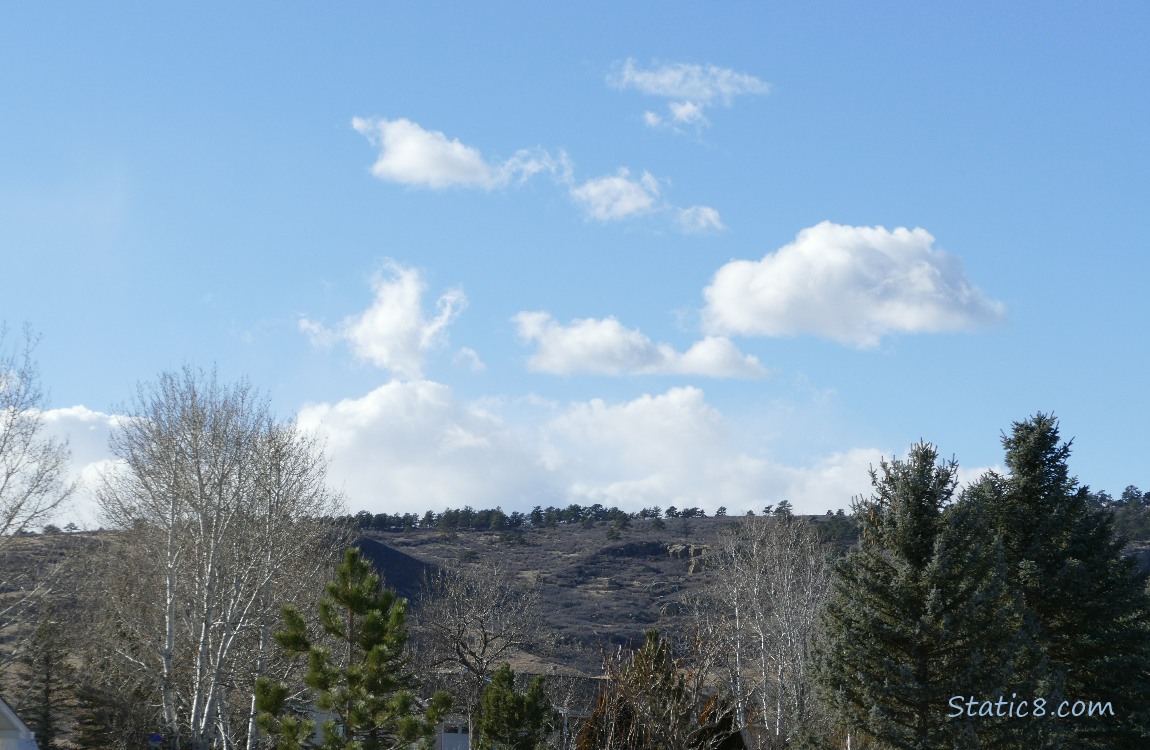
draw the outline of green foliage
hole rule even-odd
[[[17,702],[25,721],[35,734],[41,748],[58,747],[61,731],[66,725],[66,715],[73,703],[73,671],[67,660],[70,649],[53,609],[49,606],[45,608],[35,629],[23,647],[19,660],[24,668],[25,680]]]
[[[1067,720],[1056,725],[1060,735],[1052,741],[1081,748],[1138,748],[1150,746],[1150,601],[1145,592],[1145,578],[1134,573],[1135,563],[1122,555],[1120,542],[1115,539],[1112,514],[1096,510],[1087,487],[1080,487],[1068,468],[1070,444],[1061,441],[1055,417],[1040,413],[1015,425],[1003,438],[1008,476],[987,475],[967,493],[982,498],[1004,542],[1010,583],[1020,593],[1034,630],[1028,670],[1032,680],[1046,685],[1057,698],[1111,700],[1117,715],[1114,720]],[[1128,489],[1127,500],[1133,500],[1136,488]]]
[[[73,725],[73,745],[84,750],[106,750],[111,747],[120,750],[145,750],[149,748],[148,735],[156,725],[155,717],[144,713],[149,701],[140,693],[125,698],[116,695],[113,691],[90,684],[84,684],[77,689],[76,700],[78,709],[76,721]]]
[[[553,724],[553,719],[550,702],[544,690],[543,677],[535,677],[525,694],[517,693],[514,686],[514,674],[509,664],[505,663],[493,675],[491,680],[482,693],[482,711],[478,726],[480,750],[535,750],[544,744]]]
[[[879,471],[872,471],[873,496],[854,505],[862,527],[861,545],[836,566],[816,666],[816,677],[825,698],[850,730],[861,731],[884,747],[912,749],[998,747],[1011,728],[994,719],[948,719],[948,700],[955,695],[994,696],[1010,683],[1017,634],[1021,625],[1016,599],[1007,586],[1001,542],[986,532],[985,508],[976,500],[953,503],[956,466],[953,462],[938,463],[937,450],[928,443],[913,446],[906,461],[881,462]]]
[[[275,634],[276,643],[288,654],[307,661],[303,699],[294,698],[290,687],[261,678],[257,686],[258,725],[274,742],[277,750],[320,748],[327,750],[378,750],[428,745],[436,722],[450,706],[450,696],[438,693],[425,711],[419,712],[412,689],[413,677],[407,670],[404,649],[406,641],[405,601],[383,586],[381,580],[357,549],[347,549],[343,562],[317,608],[323,635],[313,638],[301,613],[284,608],[284,629]],[[321,723],[319,744],[312,740],[317,721],[310,717],[310,703],[329,718]],[[338,644],[333,652],[326,642]]]

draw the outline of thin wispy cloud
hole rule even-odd
[[[670,99],[665,115],[648,110],[643,114],[644,121],[649,127],[680,126],[702,127],[710,123],[704,111],[713,105],[731,106],[736,96],[763,95],[770,91],[769,84],[752,75],[717,66],[682,63],[658,64],[650,68],[640,68],[632,58],[628,58],[606,79],[609,85],[619,90],[635,90],[646,95]]]
[[[613,317],[578,319],[567,325],[559,324],[548,312],[520,312],[514,318],[520,339],[537,347],[527,362],[532,371],[564,375],[574,374],[626,375],[631,374],[692,375],[721,378],[761,378],[769,374],[756,357],[742,354],[730,340],[723,337],[705,337],[683,353],[666,344],[657,344],[639,330],[627,328]]]
[[[968,279],[959,259],[934,246],[934,236],[922,229],[847,226],[824,222],[801,231],[793,242],[757,261],[736,259],[721,267],[703,293],[707,302],[702,314],[705,329],[712,334],[766,336],[814,335],[861,348],[877,346],[883,337],[894,334],[976,330],[997,324],[1005,319],[1005,305],[989,298]]]
[[[427,316],[423,308],[423,297],[427,287],[418,270],[390,262],[371,281],[374,297],[371,305],[361,313],[348,317],[332,328],[304,317],[299,320],[298,327],[315,346],[329,346],[339,341],[345,341],[357,358],[406,379],[421,378],[423,365],[428,352],[446,345],[447,329],[467,305],[466,295],[459,289],[448,290],[438,298],[434,315]]]
[[[676,209],[675,222],[680,231],[687,234],[700,234],[721,231],[726,228],[720,218],[718,211],[708,206],[693,206],[685,209]]]

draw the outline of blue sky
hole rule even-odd
[[[786,498],[807,513],[842,507],[867,487],[867,466],[923,437],[972,473],[1001,464],[1000,432],[1038,410],[1056,413],[1075,445],[1072,467],[1084,483],[1118,494],[1127,483],[1146,487],[1148,218],[1150,214],[1150,54],[1150,10],[1143,2],[934,4],[780,2],[767,5],[641,4],[268,4],[175,6],[12,3],[0,13],[0,248],[5,270],[0,320],[30,324],[44,336],[37,353],[50,398],[49,429],[71,436],[76,474],[91,478],[107,463],[106,434],[138,382],[186,363],[217,367],[225,380],[248,376],[282,413],[321,433],[349,508],[393,512],[442,507],[584,503],[754,508]],[[83,492],[73,515],[91,517]]]

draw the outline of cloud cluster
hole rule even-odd
[[[598,399],[561,404],[528,398],[515,403],[460,401],[448,386],[430,381],[392,381],[360,397],[304,406],[298,413],[299,426],[324,439],[331,486],[345,493],[350,511],[422,512],[466,505],[526,511],[537,504],[602,503],[634,511],[654,505],[703,508],[710,514],[723,505],[736,514],[787,498],[801,514],[848,506],[851,497],[869,491],[868,469],[882,458],[877,449],[859,448],[833,453],[802,467],[774,461],[759,444],[750,445],[698,387],[679,387],[614,403]],[[108,436],[120,417],[77,406],[44,412],[46,433],[71,440],[72,456],[69,477],[82,480],[81,489],[55,521],[95,528],[99,522],[93,493],[101,473],[119,465],[106,449]],[[963,470],[963,482],[975,479],[983,469]]]
[[[769,84],[752,75],[714,66],[682,63],[665,64],[647,69],[640,68],[628,57],[617,71],[608,77],[608,84],[620,90],[634,89],[644,94],[668,98],[667,116],[648,111],[643,114],[647,126],[684,125],[699,127],[709,124],[704,110],[715,104],[730,106],[736,96],[763,94],[770,92]]]
[[[760,378],[768,375],[767,371],[754,356],[743,355],[730,340],[722,337],[706,337],[684,352],[680,352],[665,344],[656,344],[638,330],[626,328],[614,318],[576,320],[564,327],[545,312],[522,312],[514,317],[520,338],[525,342],[536,344],[536,349],[528,361],[529,368],[535,371],[563,375],[580,373],[610,375],[635,374],[660,374],[695,375],[724,378]]]
[[[299,415],[300,425],[325,437],[333,482],[346,492],[350,508],[379,512],[416,512],[449,506],[495,507],[526,510],[537,504],[602,503],[633,511],[653,505],[699,506],[712,514],[720,505],[739,512],[788,498],[799,512],[814,513],[845,506],[868,486],[867,468],[881,456],[877,450],[862,449],[831,455],[808,467],[785,466],[743,445],[736,428],[706,400],[702,390],[686,386],[613,404],[599,399],[560,404],[531,399],[516,404],[528,412],[513,421],[502,414],[508,404],[458,401],[448,386],[428,381],[391,382],[360,398],[303,407]]]
[[[422,367],[428,352],[445,344],[447,329],[467,305],[466,295],[459,289],[449,290],[438,298],[434,316],[428,318],[423,311],[423,296],[427,288],[418,270],[390,262],[374,276],[371,283],[375,295],[372,304],[360,314],[347,317],[333,329],[304,317],[298,322],[299,329],[306,334],[315,346],[328,346],[338,341],[346,341],[357,358],[387,370],[402,378],[413,379],[421,377]]]
[[[660,182],[647,171],[634,178],[628,169],[622,168],[612,175],[576,181],[570,160],[564,151],[555,156],[540,148],[520,150],[510,158],[502,161],[486,159],[478,149],[406,119],[356,118],[352,122],[352,126],[380,150],[371,172],[379,179],[411,187],[428,189],[469,188],[490,191],[520,184],[539,174],[549,174],[589,219],[602,222],[620,221],[658,213],[670,214],[676,228],[688,235],[725,229],[716,209],[706,206],[681,208],[660,200]]]
[[[706,303],[702,316],[705,329],[712,334],[780,336],[811,334],[861,348],[876,346],[885,335],[906,333],[972,330],[993,325],[1005,318],[1005,305],[987,297],[967,279],[960,261],[934,246],[934,237],[922,229],[847,226],[824,222],[801,231],[791,243],[757,261],[737,260],[721,266],[704,292]]]

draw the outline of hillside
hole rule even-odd
[[[709,581],[705,563],[721,529],[734,522],[733,518],[668,519],[662,529],[654,528],[650,520],[636,521],[616,539],[608,539],[608,526],[601,524],[588,528],[577,523],[550,528],[525,528],[514,533],[470,531],[446,532],[414,529],[402,532],[372,532],[362,536],[358,544],[383,572],[388,583],[407,597],[416,597],[423,572],[445,564],[468,563],[500,564],[526,583],[539,580],[544,627],[551,634],[550,643],[538,655],[544,662],[588,672],[598,671],[602,653],[619,645],[640,643],[647,628],[679,633],[686,624],[687,605]]]

